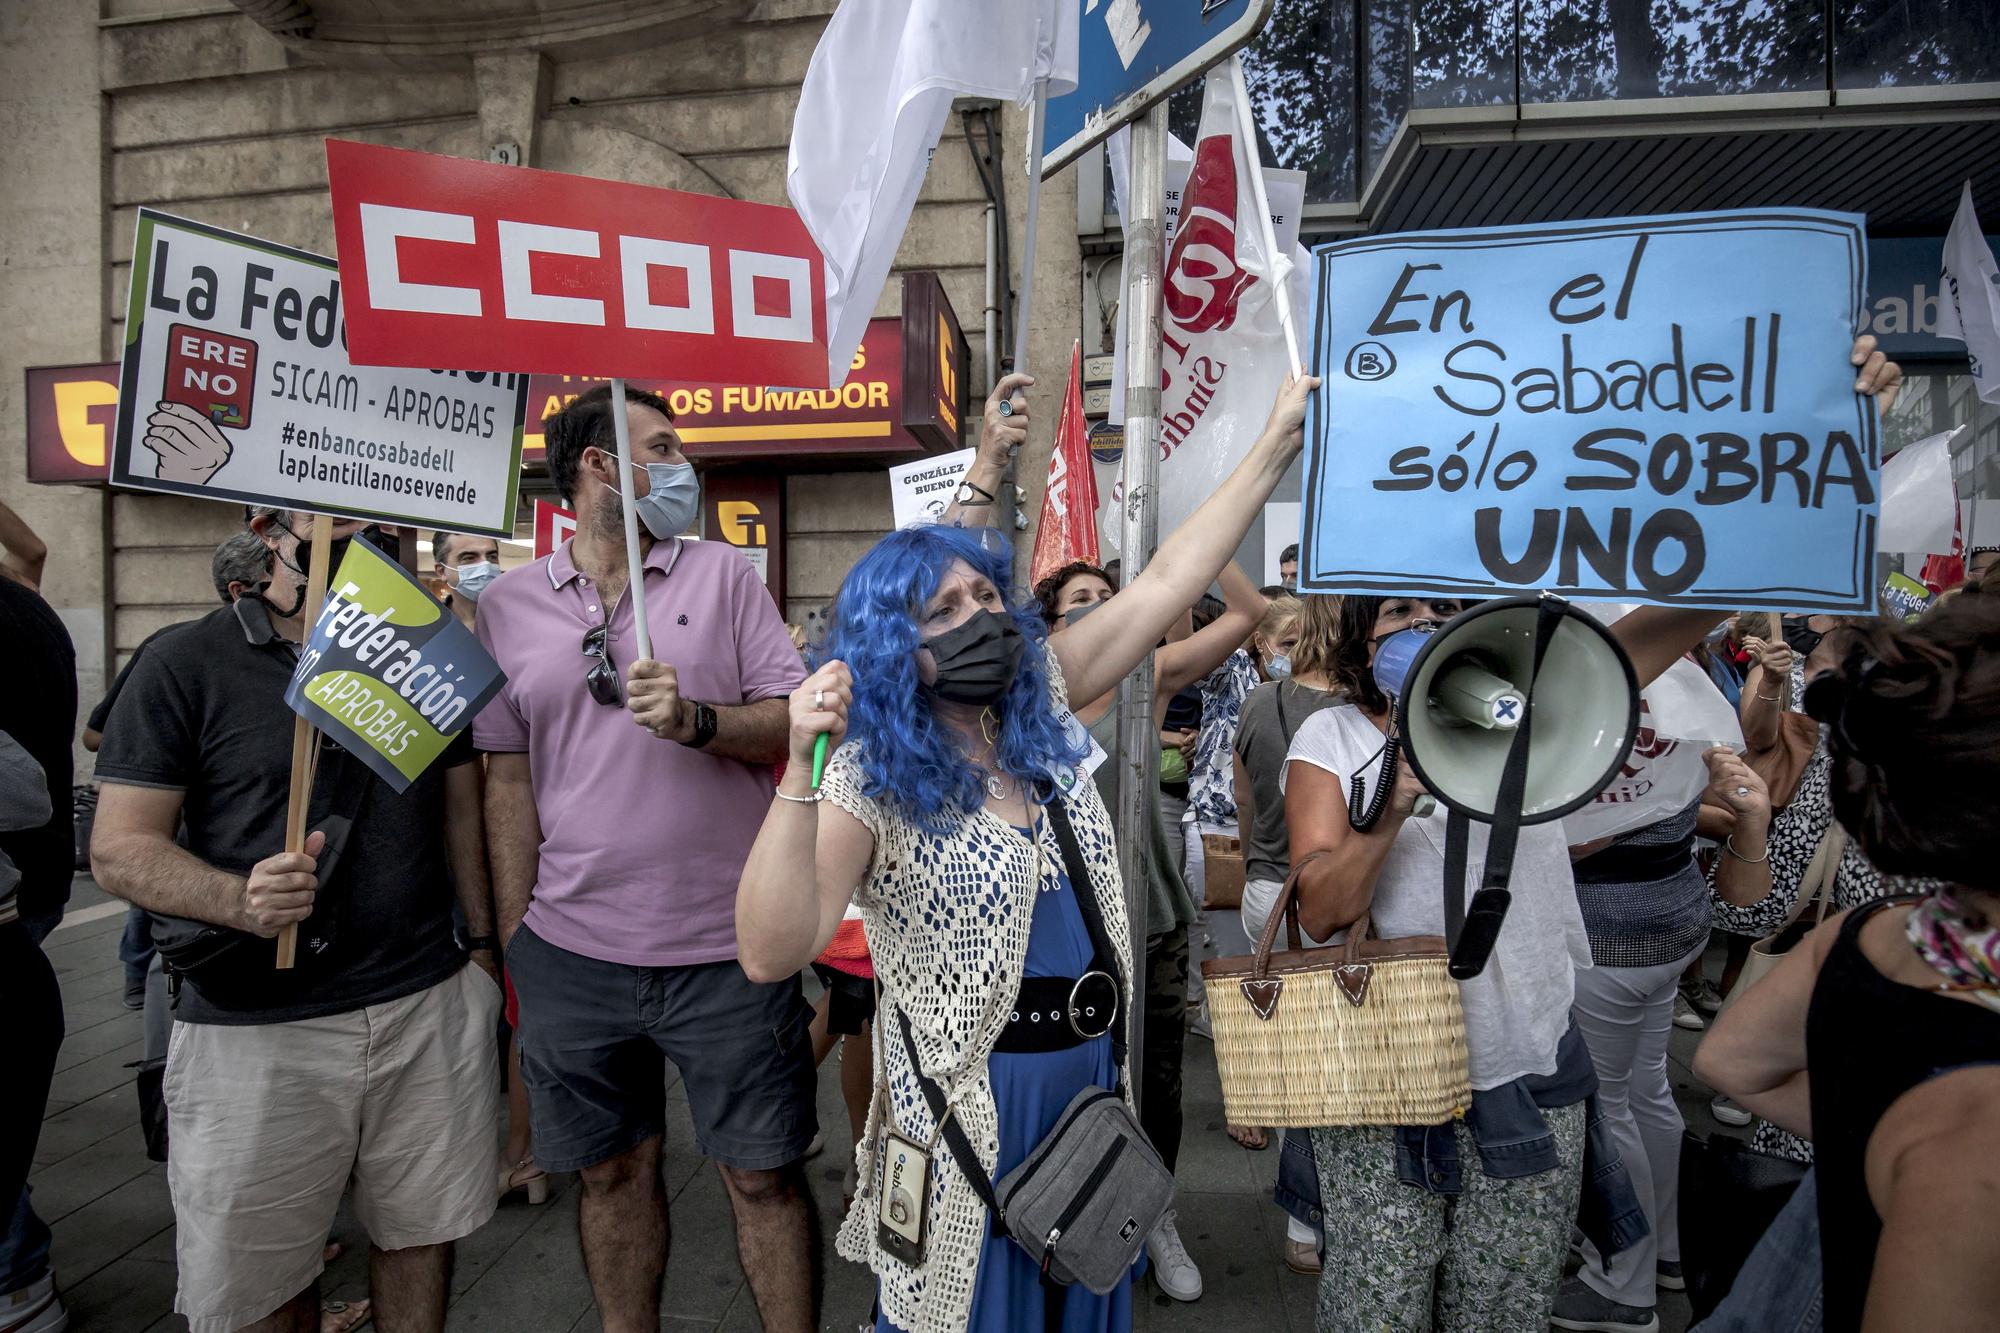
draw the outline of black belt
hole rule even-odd
[[[1042,1053],[1072,1048],[1108,1034],[1116,1014],[1117,988],[1110,974],[1094,970],[1079,978],[1055,977],[1024,977],[1013,1009],[994,1049],[1002,1053]]]

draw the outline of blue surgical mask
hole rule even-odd
[[[475,603],[485,587],[501,573],[499,566],[491,561],[481,561],[452,568],[454,576],[450,583],[453,592]]]
[[[635,507],[637,514],[653,537],[660,540],[670,539],[684,533],[692,523],[699,509],[701,495],[699,482],[690,463],[648,463],[643,466],[650,483],[649,493],[636,499]]]
[[[1277,679],[1291,676],[1293,670],[1291,660],[1288,654],[1279,653],[1270,657],[1267,663],[1267,672],[1272,679]]]

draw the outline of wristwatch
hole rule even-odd
[[[694,715],[694,728],[692,736],[685,744],[690,749],[701,749],[711,742],[717,733],[718,721],[716,710],[710,705],[702,702],[693,702]]]
[[[498,949],[497,937],[491,934],[464,937],[461,941],[462,946],[467,953],[474,953],[483,951],[497,953]]]
[[[961,505],[992,504],[996,498],[993,494],[968,481],[963,481],[954,493],[954,500]]]

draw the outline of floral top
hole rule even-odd
[[[1243,700],[1260,682],[1249,652],[1238,649],[1200,683],[1201,721],[1194,762],[1190,774],[1186,821],[1234,826],[1238,817],[1234,790],[1233,751]]]

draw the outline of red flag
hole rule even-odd
[[[1036,583],[1062,565],[1077,560],[1099,561],[1096,522],[1098,502],[1095,474],[1088,446],[1088,429],[1082,406],[1080,344],[1073,346],[1072,365],[1056,433],[1031,566],[1031,582]]]

